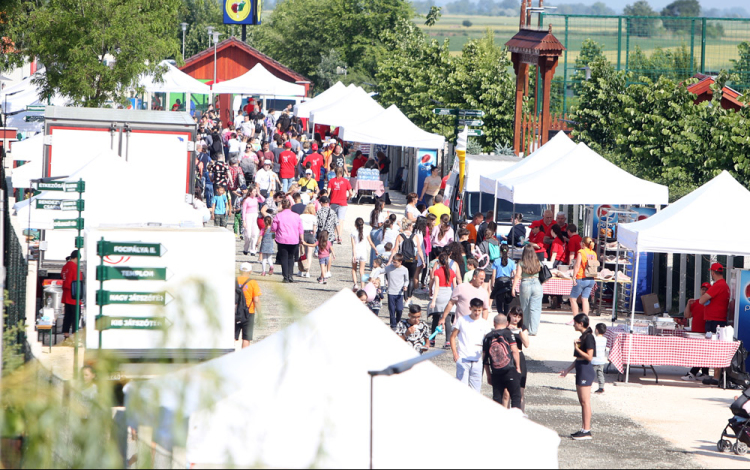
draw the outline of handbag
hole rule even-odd
[[[71,296],[74,300],[77,299],[83,300],[84,296],[85,288],[84,281],[73,281],[71,284]]]
[[[543,284],[553,277],[550,270],[546,265],[542,264],[540,266],[541,268],[538,275],[539,277],[539,281],[542,285]]]

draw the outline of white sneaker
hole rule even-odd
[[[310,274],[311,273],[307,272],[305,274],[304,272],[304,277],[306,278],[310,278]]]
[[[325,276],[326,280],[328,278],[331,278],[331,273],[329,272],[327,272]]]
[[[681,380],[686,381],[695,381],[696,379],[696,378],[692,373],[688,373],[688,374],[682,377],[681,376]]]
[[[304,274],[300,271],[298,271],[298,272],[294,274],[298,277],[303,277]]]

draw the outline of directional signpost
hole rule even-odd
[[[483,126],[484,122],[485,121],[479,120],[475,120],[459,119],[459,126],[479,127]]]
[[[43,105],[30,105],[26,106],[26,111],[31,112],[44,112],[45,110],[45,106]]]
[[[464,126],[473,127],[481,127],[484,125],[484,121],[478,118],[485,116],[485,112],[481,110],[458,109],[444,108],[433,109],[433,114],[440,116],[453,116],[455,129],[456,139]],[[475,137],[484,136],[484,131],[477,129],[470,129],[468,135]],[[456,143],[454,139],[454,147]]]
[[[474,136],[476,137],[485,135],[483,134],[485,133],[481,130],[477,129],[469,129],[468,134],[468,136]]]
[[[139,281],[165,281],[168,277],[167,268],[151,267],[105,266],[104,261],[106,256],[119,256],[162,257],[167,251],[165,247],[159,243],[127,242],[116,242],[106,241],[102,238],[97,244],[97,254],[100,258],[100,263],[96,272],[96,277],[99,282],[99,289],[96,294],[96,303],[99,307],[99,314],[96,318],[96,323],[99,334],[99,348],[102,348],[102,334],[104,330],[117,329],[162,330],[172,325],[165,317],[104,317],[104,307],[110,305],[143,305],[166,306],[172,299],[166,291],[154,292],[110,291],[104,290],[104,282],[112,280]]]
[[[84,218],[78,218],[76,219],[54,219],[54,224],[53,229],[69,229],[82,230],[84,227]]]
[[[30,115],[24,117],[24,122],[43,122],[44,120],[44,116]]]

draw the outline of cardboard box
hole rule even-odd
[[[657,294],[648,294],[641,297],[645,315],[659,315],[665,312],[664,311],[659,301]]]

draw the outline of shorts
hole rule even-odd
[[[355,257],[358,262],[369,262],[370,256],[369,251],[368,253],[364,253],[360,251],[356,251]]]
[[[585,363],[576,361],[575,365],[576,375],[576,386],[583,387],[591,387],[596,380],[596,373],[592,364],[590,363]]]
[[[312,230],[308,231],[304,231],[304,238],[305,243],[311,244],[315,244],[316,243],[316,239],[315,234]]]
[[[578,297],[582,297],[586,299],[590,297],[593,288],[596,282],[592,279],[580,279],[572,289],[570,296],[570,298],[577,299]]]
[[[718,328],[721,327],[726,327],[728,322],[724,321],[714,321],[708,320],[706,321],[705,322],[705,331],[714,334],[716,333]]]
[[[330,207],[336,212],[339,223],[342,223],[345,219],[345,217],[348,207],[347,205],[343,205],[331,204]]]
[[[319,258],[319,262],[321,266],[326,266],[328,265],[329,257],[324,257],[326,258]]]
[[[235,340],[238,340],[240,337],[240,332],[242,335],[242,340],[248,341],[252,341],[254,332],[254,325],[255,315],[250,313],[248,322],[240,323],[235,324]]]

